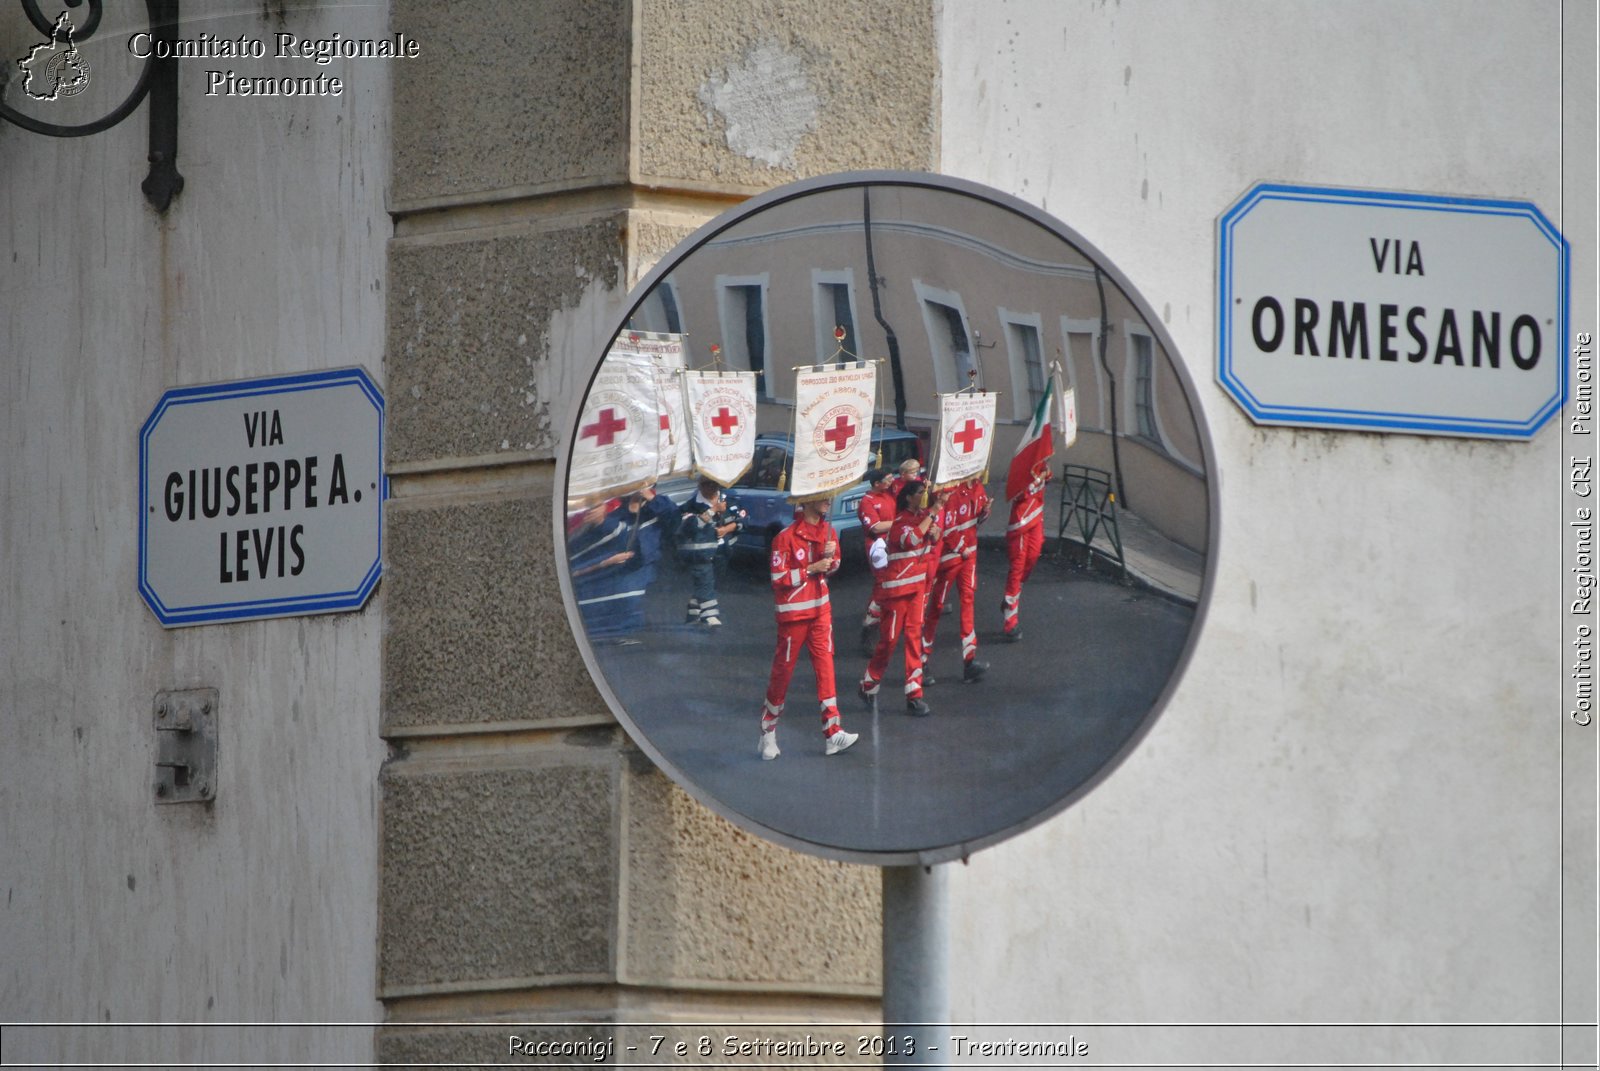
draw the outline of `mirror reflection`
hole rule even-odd
[[[1128,748],[1162,696],[1191,639],[1211,532],[1204,432],[1164,334],[1106,264],[1097,264],[1065,229],[1005,203],[931,180],[841,183],[738,211],[671,256],[597,363],[568,451],[564,540],[579,630],[629,730],[674,778],[737,822],[834,854],[951,853],[994,840],[1060,808]]]

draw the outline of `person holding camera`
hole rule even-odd
[[[686,622],[713,628],[721,626],[715,576],[715,565],[719,549],[732,540],[740,525],[739,517],[731,515],[720,485],[709,479],[701,479],[695,497],[686,504],[678,533],[678,553],[689,567],[692,589],[686,612]]]

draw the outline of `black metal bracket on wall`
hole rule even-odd
[[[101,118],[84,124],[64,125],[47,122],[19,112],[0,99],[0,117],[31,132],[62,138],[88,136],[116,126],[148,98],[149,102],[149,173],[140,185],[147,199],[158,213],[165,213],[185,182],[177,169],[178,111],[178,62],[172,48],[179,22],[179,0],[144,0],[151,34],[149,51],[133,89],[123,101]],[[69,10],[87,5],[88,10],[81,26],[72,27],[72,45],[90,38],[98,28],[103,12],[103,0],[64,0]],[[36,0],[19,0],[32,25],[52,44],[56,39],[58,23],[45,17]]]

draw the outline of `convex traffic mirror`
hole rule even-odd
[[[586,355],[586,391],[569,424],[557,520],[568,614],[597,685],[640,748],[691,794],[740,826],[789,846],[833,858],[888,865],[954,859],[1033,825],[1087,793],[1134,747],[1174,690],[1204,614],[1217,521],[1212,452],[1190,380],[1164,328],[1122,273],[1064,224],[1013,198],[966,182],[914,173],[858,173],[802,182],[758,197],[708,224],[656,265],[601,352]]]

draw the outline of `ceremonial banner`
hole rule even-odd
[[[568,493],[570,506],[587,506],[653,483],[658,473],[661,436],[655,358],[633,350],[613,348],[602,363],[584,403],[570,466]]]
[[[819,366],[797,371],[794,436],[795,452],[789,492],[792,501],[825,497],[860,482],[870,462],[872,417],[875,405],[876,366],[869,362],[851,365]]]
[[[726,487],[738,480],[750,468],[754,453],[757,413],[755,374],[751,372],[690,371],[683,374],[683,386],[690,412],[688,437],[693,449],[693,467],[696,472]]]
[[[947,487],[981,475],[988,467],[994,430],[997,394],[990,392],[969,392],[940,395],[941,411],[937,458],[932,479],[934,488]]]
[[[1060,416],[1062,425],[1061,440],[1062,449],[1066,449],[1074,444],[1076,440],[1078,427],[1075,398],[1075,390],[1070,388],[1060,390],[1058,385],[1059,394],[1062,401],[1062,408]]]
[[[609,352],[615,354],[626,353],[646,355],[656,361],[658,390],[657,408],[660,414],[660,433],[658,478],[687,474],[692,469],[692,459],[683,392],[679,374],[686,366],[686,337],[680,334],[631,331],[618,337]]]

